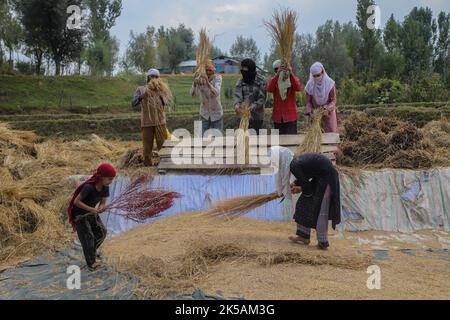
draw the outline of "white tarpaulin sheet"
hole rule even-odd
[[[450,230],[449,210],[450,204],[450,168],[415,171],[400,170],[364,171],[359,176],[359,183],[345,174],[341,174],[341,186],[342,222],[340,227],[350,231],[367,230],[376,230],[410,232],[423,229],[435,229]],[[148,188],[164,188],[171,191],[176,191],[184,196],[180,199],[176,199],[173,207],[163,213],[164,217],[186,212],[207,210],[212,202],[228,198],[246,195],[271,193],[276,190],[275,177],[268,175],[203,176],[197,175],[166,175],[156,177],[148,184]],[[293,213],[289,206],[281,204],[280,201],[274,201],[249,213],[247,217],[273,221],[291,221]],[[139,225],[114,214],[104,214],[102,218],[111,234],[119,234]],[[129,185],[130,179],[120,177],[115,180],[110,191],[112,197],[119,195]],[[148,223],[155,221],[150,219]]]

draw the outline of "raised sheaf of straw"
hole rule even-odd
[[[294,44],[296,30],[296,26],[298,18],[297,13],[291,10],[286,8],[275,11],[272,17],[272,21],[265,21],[264,23],[274,41],[277,45],[277,49],[280,56],[284,65],[288,64],[291,61]]]

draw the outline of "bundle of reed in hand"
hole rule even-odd
[[[151,176],[141,176],[136,180],[121,194],[110,202],[104,209],[104,211],[116,215],[121,216],[125,218],[139,223],[143,223],[148,219],[158,217],[163,212],[173,206],[174,199],[181,198],[180,193],[157,189],[146,190],[142,188],[149,180]]]
[[[255,195],[232,198],[221,201],[214,204],[212,208],[208,212],[208,214],[214,217],[226,216],[229,217],[236,217],[244,215],[249,212],[272,201],[280,198],[277,192],[272,193],[264,195]]]
[[[311,124],[306,134],[303,142],[297,149],[297,154],[304,153],[321,153],[322,133],[322,126],[321,126],[323,118],[325,115],[325,111],[319,111],[312,114]]]
[[[149,92],[148,92],[151,97],[155,97],[159,99],[160,99],[160,97],[164,98],[164,99],[167,104],[166,107],[173,100],[173,96],[171,91],[166,81],[161,78],[153,78],[147,85]]]
[[[206,65],[209,61],[209,55],[211,48],[211,43],[206,31],[206,28],[202,28],[199,34],[199,44],[196,52],[196,56],[197,68],[194,74],[194,81],[199,84],[203,84],[203,81],[206,77],[206,68],[205,70]]]
[[[297,20],[298,17],[296,12],[293,11],[286,8],[287,9],[281,9],[275,12],[272,17],[272,21],[265,21],[264,23],[277,46],[278,52],[282,60],[283,66],[287,66],[291,61],[294,44]]]

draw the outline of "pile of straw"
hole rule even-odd
[[[70,141],[65,141],[61,139],[52,139],[44,142],[32,132],[12,130],[8,125],[0,123],[0,198],[0,261],[6,260],[22,255],[30,256],[58,248],[64,244],[64,240],[69,238],[66,233],[67,219],[66,209],[74,187],[69,180],[69,176],[76,175],[90,175],[102,161],[117,162],[124,152],[130,148],[130,143],[115,141],[107,141],[95,135],[91,135],[86,140]]]
[[[296,30],[297,18],[297,13],[286,8],[287,9],[281,9],[277,11],[273,14],[272,21],[267,21],[264,23],[277,46],[278,52],[282,60],[282,64],[286,66],[291,62]]]
[[[217,217],[223,216],[232,218],[244,215],[249,212],[274,200],[278,199],[279,197],[278,193],[275,192],[270,194],[264,195],[255,195],[232,198],[220,201],[214,204],[208,212],[208,214],[212,216]]]
[[[305,139],[304,140],[297,149],[297,154],[306,153],[321,153],[322,133],[322,122],[325,115],[325,111],[319,111],[312,114],[311,125],[305,135]]]
[[[211,43],[209,38],[207,34],[206,28],[201,28],[199,35],[199,44],[197,48],[196,55],[197,68],[194,74],[194,79],[199,85],[204,84],[202,79],[206,78],[206,65],[209,61],[209,56],[211,48]]]
[[[342,141],[341,152],[338,156],[338,163],[345,166],[383,168],[388,167],[410,169],[429,168],[435,166],[449,165],[448,152],[445,147],[447,142],[450,142],[450,133],[445,132],[450,128],[446,119],[432,122],[420,129],[411,123],[394,118],[369,117],[366,113],[358,112],[350,115],[344,122],[341,137]]]

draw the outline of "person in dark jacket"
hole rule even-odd
[[[317,153],[305,153],[294,157],[290,165],[290,170],[296,179],[293,185],[301,187],[302,193],[296,205],[294,219],[297,224],[297,236],[288,238],[294,242],[308,245],[310,242],[310,232],[312,228],[316,229],[319,248],[325,250],[329,247],[328,236],[328,223],[331,219],[333,230],[341,222],[340,189],[339,175],[332,162],[324,155]]]

